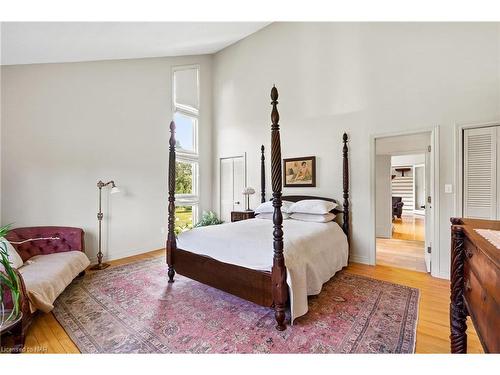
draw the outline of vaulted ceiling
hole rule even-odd
[[[2,22],[1,27],[1,65],[67,62],[171,56],[206,54],[214,53],[244,38],[269,24],[268,22],[6,22]]]

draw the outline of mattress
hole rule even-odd
[[[319,294],[323,284],[327,281],[338,271],[347,266],[348,256],[348,246],[347,237],[336,222],[320,223],[313,223],[290,219],[283,221],[284,241],[284,256],[287,269],[287,282],[290,289],[291,315],[292,321],[308,312],[307,296]],[[178,248],[194,253],[211,257],[219,261],[261,271],[271,271],[273,260],[273,224],[272,220],[252,219],[235,222],[198,228],[181,233],[178,237],[177,244]]]

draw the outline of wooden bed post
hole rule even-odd
[[[177,247],[176,243],[175,228],[175,191],[176,169],[176,160],[175,147],[176,143],[175,136],[175,124],[173,120],[170,124],[170,130],[171,134],[169,142],[169,163],[168,186],[168,231],[166,247],[167,251],[166,257],[167,257],[169,283],[173,283],[175,274],[174,263],[174,254]]]
[[[343,224],[342,228],[347,237],[348,241],[350,237],[349,216],[349,181],[348,158],[348,147],[347,143],[349,138],[345,132],[343,135]]]
[[[273,247],[274,251],[272,273],[272,293],[274,305],[276,323],[277,321],[276,329],[282,331],[286,329],[285,320],[285,306],[288,295],[288,289],[286,281],[286,269],[283,251],[283,231],[282,226],[283,218],[281,210],[282,202],[282,182],[281,153],[279,123],[279,114],[277,108],[278,91],[274,85],[271,91],[272,107],[273,105],[271,116],[272,123],[271,130],[271,169],[274,213],[273,216]]]
[[[261,147],[261,203],[263,203],[266,201],[265,194],[265,155],[264,153],[265,149],[263,144]]]
[[[467,310],[464,299],[464,291],[465,281],[464,277],[465,241],[465,235],[463,227],[459,225],[462,222],[457,218],[451,218],[452,225],[451,230],[451,282],[450,286],[451,290],[450,305],[450,328],[451,332],[450,337],[451,349],[451,353],[467,353],[467,337],[466,333],[467,327]]]

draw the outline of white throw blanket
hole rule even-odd
[[[347,266],[348,254],[348,247],[347,238],[338,224],[334,222],[322,223],[304,222],[290,219],[283,222],[285,263],[287,268],[287,282],[290,288],[290,294],[292,321],[296,318],[305,314],[308,310],[307,296],[319,294],[323,284],[327,281],[338,271]],[[181,233],[178,238],[177,245],[181,249],[202,255],[209,256],[219,261],[256,270],[270,271],[272,267],[273,255],[272,220],[252,219],[237,222],[198,228]]]
[[[81,251],[70,251],[36,256],[29,259],[23,266],[18,269],[22,276],[25,284],[30,304],[31,313],[39,309],[46,313],[50,312],[53,308],[53,304],[55,300],[73,280],[78,274],[86,269],[90,263],[86,255]]]

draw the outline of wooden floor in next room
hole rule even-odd
[[[353,263],[348,266],[347,271],[368,277],[418,288],[421,292],[420,301],[416,343],[416,353],[450,353],[449,328],[449,281],[431,277],[429,274],[380,265],[374,266]],[[78,349],[52,314],[39,314],[29,331],[26,342],[27,352],[40,351],[51,353],[79,353]],[[164,250],[159,250],[136,256],[122,259],[111,262],[113,266],[139,261],[155,257],[164,257]],[[482,347],[469,319],[468,324],[468,353],[482,353]]]
[[[393,229],[392,238],[388,239],[384,238],[376,238],[376,252],[377,256],[376,261],[378,265],[384,265],[388,266],[408,269],[421,272],[426,272],[424,256],[425,238],[425,221],[424,216],[410,213],[403,213],[402,218],[396,218],[393,222]]]

